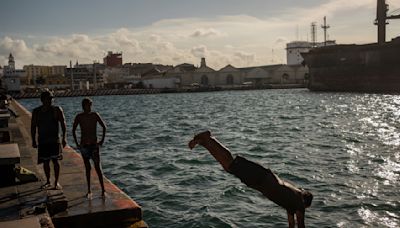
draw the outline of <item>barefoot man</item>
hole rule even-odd
[[[31,124],[31,135],[33,148],[38,148],[38,164],[43,163],[43,166],[47,182],[43,187],[50,187],[50,160],[53,163],[55,176],[54,185],[53,189],[61,189],[61,186],[58,182],[60,170],[60,165],[58,160],[62,160],[62,147],[66,147],[66,125],[63,111],[61,107],[53,105],[54,96],[52,92],[48,91],[42,92],[40,97],[42,105],[34,109],[32,113]],[[62,131],[62,138],[60,138],[59,131],[60,124]],[[38,132],[38,139],[36,139],[36,132]]]
[[[95,169],[98,176],[102,191],[102,197],[106,196],[105,195],[105,190],[103,180],[103,176],[101,167],[100,160],[99,146],[103,145],[106,131],[106,127],[104,122],[98,113],[91,110],[92,106],[92,101],[88,98],[84,98],[82,101],[83,112],[78,114],[75,118],[73,125],[73,137],[76,144],[82,155],[84,162],[86,171],[87,187],[88,188],[87,197],[90,199],[92,195],[90,184],[91,168],[90,159],[93,159]],[[100,141],[97,140],[97,123],[99,123],[102,128],[102,136]],[[79,144],[76,136],[76,130],[78,125],[80,126],[81,134],[81,139]]]
[[[206,131],[195,136],[189,143],[189,148],[192,149],[198,144],[206,148],[210,153],[222,166],[224,170],[232,174],[238,178],[248,186],[261,192],[264,196],[285,209],[286,209],[288,217],[289,228],[295,228],[295,222],[294,213],[296,216],[297,224],[299,228],[305,227],[304,219],[305,209],[311,205],[313,195],[309,192],[298,188],[287,182],[282,180],[269,169],[265,168],[258,164],[239,156],[233,157],[228,149],[219,142],[216,138],[212,137],[210,132]]]

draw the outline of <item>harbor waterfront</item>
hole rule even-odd
[[[399,116],[400,96],[396,95],[344,93],[317,93],[302,89],[280,90],[226,91],[216,92],[113,96],[93,96],[95,110],[100,112],[108,127],[105,144],[101,151],[103,169],[106,176],[142,206],[143,218],[150,227],[287,227],[287,213],[254,190],[250,189],[231,175],[224,172],[218,163],[202,148],[188,150],[187,143],[197,132],[208,129],[235,154],[239,154],[270,168],[282,178],[313,192],[314,200],[306,215],[306,226],[311,227],[400,227],[399,181],[400,175],[400,161]],[[81,97],[56,98],[55,103],[64,109],[68,127],[68,143],[73,147],[71,133],[73,118],[81,109]],[[40,103],[39,99],[23,99],[18,101],[30,111]]]
[[[69,146],[64,148],[61,163],[62,171],[60,175],[61,191],[44,187],[44,174],[41,165],[36,165],[38,159],[37,150],[32,147],[32,141],[29,134],[31,126],[31,113],[17,102],[11,100],[10,105],[13,115],[8,120],[2,119],[2,138],[1,167],[2,171],[0,196],[2,200],[0,204],[0,227],[81,227],[148,227],[142,219],[142,214],[140,206],[106,178],[104,180],[104,186],[107,190],[107,198],[94,196],[90,201],[85,196],[86,190],[84,186],[84,166],[81,156]],[[94,183],[97,187],[99,184]]]

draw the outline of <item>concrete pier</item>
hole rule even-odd
[[[110,181],[106,177],[104,180],[107,196],[105,199],[100,196],[101,192],[97,176],[93,168],[92,171],[92,187],[93,197],[91,200],[86,198],[87,187],[86,182],[84,165],[80,154],[68,147],[63,150],[63,159],[61,162],[60,179],[59,181],[62,186],[62,190],[49,190],[40,188],[44,183],[45,178],[42,167],[37,165],[37,150],[31,147],[30,128],[31,114],[16,101],[12,101],[11,106],[18,114],[17,118],[11,118],[8,125],[11,137],[11,142],[18,144],[20,155],[20,166],[30,170],[38,176],[39,180],[31,180],[26,183],[18,182],[14,185],[4,187],[0,187],[0,227],[111,227],[147,227],[146,223],[142,220],[142,211],[140,206]]]
[[[305,84],[268,84],[270,85],[254,86],[250,86],[246,85],[231,87],[195,87],[183,88],[179,88],[149,89],[109,89],[87,90],[63,91],[54,91],[55,97],[66,97],[89,96],[98,96],[121,95],[131,95],[150,94],[173,93],[179,93],[202,92],[209,92],[231,90],[252,90],[275,89],[290,89],[305,88]],[[23,92],[19,93],[12,94],[13,98],[18,99],[39,98],[41,92],[32,92],[26,93]]]

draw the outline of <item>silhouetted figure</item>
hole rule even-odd
[[[282,180],[269,169],[265,168],[258,164],[239,156],[233,157],[230,151],[216,139],[212,137],[210,132],[206,131],[195,136],[189,143],[189,148],[192,149],[198,144],[206,148],[210,153],[222,166],[224,170],[236,176],[244,183],[248,186],[259,191],[270,200],[287,210],[289,227],[291,228],[295,226],[294,214],[296,214],[297,223],[299,228],[305,227],[304,220],[305,208],[310,207],[313,197],[313,195],[309,192],[298,188],[287,182]]]
[[[66,126],[64,114],[62,108],[58,106],[54,106],[53,103],[54,96],[49,90],[41,93],[40,100],[41,98],[42,105],[33,110],[31,122],[31,131],[32,145],[34,148],[38,148],[38,164],[43,163],[43,166],[47,181],[46,182],[45,187],[50,186],[50,161],[52,161],[54,166],[55,179],[54,182],[54,189],[62,189],[58,182],[60,170],[60,165],[58,161],[62,159],[62,148],[66,146]],[[61,124],[62,136],[60,139],[59,130]],[[36,139],[36,129],[38,133],[38,142]]]
[[[88,188],[87,197],[90,199],[92,195],[90,184],[90,174],[91,168],[90,159],[92,159],[94,163],[94,166],[98,176],[102,191],[102,197],[106,196],[105,195],[105,190],[103,181],[103,177],[100,160],[100,155],[99,148],[104,142],[105,137],[106,129],[105,123],[97,112],[92,112],[92,101],[88,98],[84,98],[82,101],[83,112],[78,114],[75,118],[73,125],[73,134],[74,140],[76,144],[82,155],[84,162],[86,171],[87,187]],[[103,130],[102,133],[102,137],[100,141],[98,141],[97,136],[97,123],[99,123]],[[78,125],[80,126],[81,134],[81,139],[79,144],[76,135],[76,130]]]

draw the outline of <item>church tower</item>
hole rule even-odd
[[[206,60],[203,56],[201,59],[201,62],[200,67],[206,67]]]
[[[15,71],[15,61],[13,56],[12,53],[10,53],[9,58],[8,65],[10,70]]]

